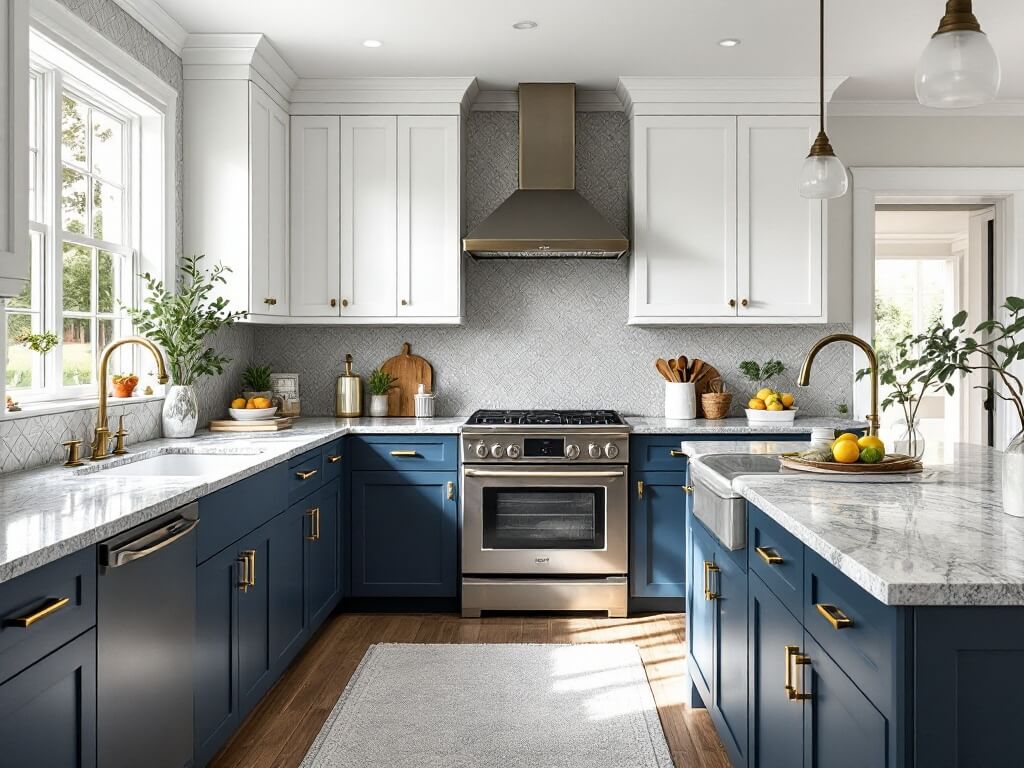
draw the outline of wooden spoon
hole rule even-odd
[[[695,358],[692,363],[688,373],[689,380],[696,383],[700,376],[705,363],[702,360]]]
[[[676,362],[678,371],[680,376],[680,381],[685,383],[689,381],[688,368],[689,367],[688,358],[684,355],[680,355]]]
[[[677,361],[674,359],[670,359],[666,362],[668,362],[669,367],[673,374],[673,381],[677,383],[681,381],[681,373],[678,368]]]
[[[657,358],[655,365],[656,368],[666,381],[672,382],[676,381],[674,374],[670,368],[668,363],[662,358]]]

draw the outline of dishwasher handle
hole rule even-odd
[[[110,568],[115,568],[146,557],[172,544],[192,532],[198,524],[199,520],[179,517],[166,525],[129,542],[113,547],[108,548],[104,547],[101,551],[101,565]]]

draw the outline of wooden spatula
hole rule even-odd
[[[657,358],[655,365],[656,368],[666,381],[673,382],[677,380],[667,361],[661,358]]]
[[[688,377],[690,381],[695,383],[700,378],[704,364],[702,360],[695,358],[692,362],[688,373]]]

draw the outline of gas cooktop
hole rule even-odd
[[[478,410],[470,416],[466,423],[468,425],[496,426],[505,425],[541,425],[564,426],[621,426],[626,424],[616,411],[610,410]]]

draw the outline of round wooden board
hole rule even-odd
[[[698,418],[706,418],[702,404],[702,395],[710,391],[711,382],[720,378],[720,374],[716,368],[705,361],[702,371],[707,371],[694,386],[696,401]]]
[[[780,463],[787,468],[800,471],[837,474],[886,474],[919,472],[922,468],[921,462],[911,457],[897,454],[892,454],[884,457],[881,462],[874,464],[853,463],[847,464],[836,462],[806,460],[793,456],[780,456]]]
[[[411,354],[411,345],[407,342],[403,344],[402,352],[381,364],[380,369],[392,375],[396,381],[396,385],[389,393],[388,416],[415,416],[414,396],[420,383],[424,384],[426,393],[432,393],[433,375],[431,364],[422,357]]]

